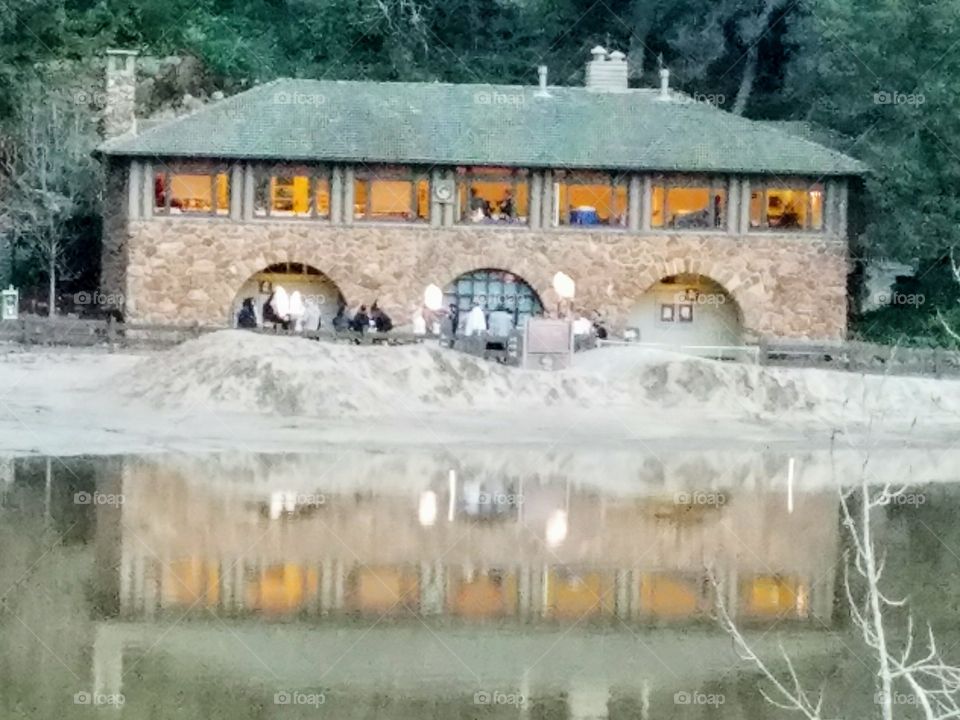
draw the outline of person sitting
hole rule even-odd
[[[369,328],[369,317],[366,305],[361,305],[350,322],[349,326],[352,331],[363,333]]]
[[[475,189],[471,189],[469,207],[471,221],[475,223],[482,222],[491,216],[491,207],[489,202],[480,196]]]
[[[347,331],[350,327],[350,322],[346,314],[346,304],[341,302],[338,306],[338,311],[332,321],[333,329],[337,332]]]
[[[257,327],[257,319],[254,305],[254,301],[252,297],[248,297],[243,300],[242,307],[237,318],[237,326],[240,328],[251,329]]]
[[[392,321],[387,314],[381,310],[375,301],[371,309],[371,314],[370,318],[374,327],[377,332],[382,333],[388,332],[392,329],[393,325]]]
[[[503,199],[500,201],[499,206],[500,220],[508,222],[512,220],[515,216],[515,206],[511,191],[505,191]]]

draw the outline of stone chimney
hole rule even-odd
[[[113,138],[124,134],[136,132],[136,114],[135,101],[136,79],[136,60],[138,52],[129,50],[111,49],[106,51],[106,91],[104,113],[104,134],[106,138]]]
[[[602,46],[596,46],[591,51],[592,59],[587,63],[585,87],[589,90],[603,92],[624,92],[628,90],[628,65],[625,54],[616,50],[609,53]]]

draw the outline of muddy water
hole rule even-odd
[[[893,594],[910,592],[914,616],[931,621],[949,660],[960,661],[955,619],[960,589],[960,529],[956,529],[960,454],[867,463],[855,453],[767,454],[681,453],[662,458],[640,453],[485,451],[178,456],[10,460],[0,466],[0,717],[247,718],[785,718],[760,697],[757,669],[740,658],[715,616],[720,602],[776,673],[781,643],[811,689],[823,686],[832,717],[878,717],[871,680],[877,666],[851,627],[840,585],[848,539],[840,521],[839,490],[867,473],[870,484],[910,481],[905,495],[874,513],[874,528],[889,563],[884,586]],[[898,696],[897,717],[913,717],[916,708],[905,688]],[[903,617],[890,615],[894,643],[902,638]]]

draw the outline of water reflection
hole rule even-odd
[[[721,453],[673,455],[668,462],[636,453],[594,455],[473,451],[456,453],[176,456],[6,463],[0,473],[0,513],[45,530],[3,536],[18,552],[34,542],[36,560],[0,566],[3,588],[68,551],[85,558],[77,574],[57,579],[56,592],[75,599],[68,630],[43,644],[70,671],[54,694],[10,665],[0,665],[0,687],[21,701],[39,692],[51,711],[62,711],[66,690],[90,692],[92,697],[124,697],[124,717],[167,717],[164,698],[175,689],[197,716],[242,718],[312,717],[318,710],[332,717],[539,717],[544,718],[775,717],[744,677],[730,643],[709,619],[718,592],[743,627],[757,626],[758,643],[772,627],[792,632],[791,649],[802,662],[836,656],[834,591],[841,549],[836,454],[794,457],[795,476],[787,480],[788,457],[769,454],[735,458]],[[30,594],[9,606],[31,634],[43,618],[31,613]],[[682,701],[723,696],[721,706]],[[928,480],[941,470],[928,463]],[[68,706],[68,717],[88,708]],[[38,589],[50,597],[50,579]]]

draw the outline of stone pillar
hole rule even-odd
[[[849,196],[848,183],[845,179],[838,181],[838,191],[839,200],[837,206],[837,222],[836,224],[838,236],[842,239],[846,239],[848,232],[848,218]]]
[[[553,227],[553,222],[554,214],[553,209],[554,199],[553,176],[552,171],[548,170],[543,173],[543,180],[541,216],[541,227],[545,229]]]
[[[255,187],[255,172],[253,164],[246,162],[243,166],[243,193],[242,214],[241,216],[244,221],[249,221],[253,219],[254,215]]]
[[[230,169],[230,218],[234,221],[240,221],[242,218],[244,179],[243,167],[241,163],[234,163]]]
[[[532,173],[530,181],[530,202],[528,215],[529,219],[528,225],[533,229],[538,229],[541,227],[542,213],[543,189],[543,174],[536,171]]]
[[[343,168],[339,165],[333,167],[331,174],[330,201],[330,222],[335,225],[343,224],[343,190],[344,186],[343,177]]]
[[[726,231],[730,234],[738,234],[740,214],[740,207],[741,201],[739,180],[735,177],[731,176],[728,183],[727,200],[727,216]]]
[[[749,232],[750,226],[750,211],[751,189],[751,181],[747,178],[743,178],[740,183],[739,231],[739,233],[745,235]]]
[[[154,192],[154,171],[152,162],[144,162],[142,172],[144,180],[141,187],[142,195],[142,217],[147,218],[152,217],[154,210],[155,197]]]
[[[451,226],[455,225],[457,221],[456,214],[456,202],[450,202],[442,205],[443,210],[442,221],[443,226]],[[445,180],[453,184],[455,195],[458,198],[458,189],[457,189],[455,173],[453,170],[446,170],[443,175]]]
[[[628,213],[628,227],[630,231],[635,232],[639,231],[642,227],[643,207],[643,182],[640,176],[635,175],[631,175],[629,180]]]
[[[643,231],[649,231],[652,226],[652,205],[653,195],[652,180],[649,175],[645,175],[642,180],[641,227]]]
[[[442,203],[437,200],[435,196],[435,189],[440,183],[443,175],[439,169],[434,168],[430,173],[429,196],[429,223],[431,227],[439,227],[442,223]]]
[[[135,94],[136,86],[136,63],[137,51],[111,49],[106,51],[106,97],[103,128],[105,137],[110,138],[136,132]]]
[[[142,176],[143,170],[141,161],[135,160],[131,160],[128,165],[127,181],[128,199],[127,206],[128,204],[128,219],[139,219],[141,216],[141,200]]]
[[[353,166],[347,166],[344,170],[343,214],[343,225],[352,225],[354,222],[354,207],[355,201],[354,192],[355,172]]]

